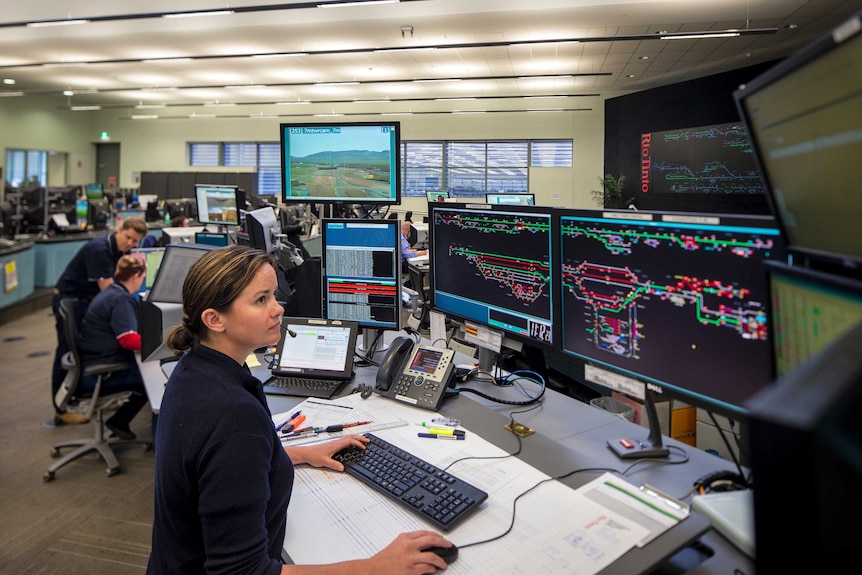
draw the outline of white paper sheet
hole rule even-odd
[[[678,521],[648,508],[633,494],[638,488],[607,473],[576,491],[556,481],[546,481],[519,499],[515,511],[515,523],[511,532],[498,540],[464,548],[446,573],[575,573],[586,574],[598,572],[633,547],[665,530]],[[448,471],[490,493],[483,506],[454,529],[443,534],[460,547],[505,533],[511,521],[515,498],[549,477],[515,457],[505,457],[506,453],[468,429],[464,442],[418,438],[419,423],[430,418],[430,412],[375,396],[366,400],[351,396],[330,402],[343,407],[329,407],[319,400],[307,401],[296,408],[309,416],[305,424],[316,425],[368,420],[378,424],[400,422],[400,426],[374,432],[379,436],[443,468],[463,456],[485,457],[455,463]],[[287,533],[284,548],[296,564],[316,564],[368,557],[389,544],[400,532],[433,528],[430,524],[346,474],[301,466],[296,468],[296,481],[288,513]],[[273,416],[277,423],[290,413]],[[359,434],[364,428],[352,428]]]

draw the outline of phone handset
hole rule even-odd
[[[378,370],[376,381],[376,389],[382,392],[389,391],[394,380],[403,372],[410,357],[414,343],[409,337],[398,337],[390,343],[390,346]]]

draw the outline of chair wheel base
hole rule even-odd
[[[107,468],[106,471],[106,475],[107,477],[111,477],[116,475],[120,472],[120,468]]]
[[[57,448],[52,448],[52,449],[50,454],[52,458],[58,458],[60,455],[60,450]]]
[[[52,481],[55,477],[55,473],[48,471],[50,472],[46,472],[43,476],[43,482],[48,482]]]

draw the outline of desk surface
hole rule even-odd
[[[575,469],[590,467],[608,467],[624,472],[633,462],[620,460],[606,445],[606,440],[615,437],[647,436],[646,429],[553,390],[546,390],[541,404],[521,406],[502,404],[465,392],[444,401],[439,413],[460,419],[467,426],[498,447],[511,452],[516,446],[512,434],[503,428],[512,418],[537,432],[523,439],[523,447],[518,457],[548,475],[558,476]],[[641,573],[697,538],[714,549],[715,554],[699,564],[692,572],[701,573],[733,572],[737,568],[746,574],[754,571],[753,561],[735,548],[710,527],[706,519],[696,513],[643,548],[631,550],[604,571],[608,573]],[[672,447],[669,461],[679,463],[642,462],[631,468],[624,476],[634,484],[646,483],[674,497],[681,498],[688,494],[696,480],[708,473],[725,469],[734,470],[732,463],[664,436],[665,443]],[[174,364],[161,365],[157,362],[139,362],[154,413],[158,413],[166,379]],[[523,401],[524,395],[516,387],[500,388],[477,382],[463,385],[481,390],[488,395],[511,401]],[[289,396],[266,396],[272,413],[288,412],[305,398]],[[376,367],[357,368],[355,380],[341,394],[350,394],[361,382],[373,386]],[[562,482],[576,489],[594,478],[594,474],[576,473]],[[263,382],[270,374],[264,364],[251,370]],[[384,353],[378,352],[376,360],[380,360]]]

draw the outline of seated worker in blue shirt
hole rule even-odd
[[[134,439],[135,435],[130,429],[130,423],[148,401],[142,377],[133,352],[141,350],[141,338],[137,330],[137,319],[138,301],[136,295],[142,284],[146,271],[145,259],[126,254],[120,258],[111,284],[98,294],[89,306],[80,331],[78,345],[83,365],[102,362],[129,362],[130,366],[126,369],[112,373],[110,377],[102,380],[102,393],[109,394],[124,391],[134,391],[131,396],[104,424],[120,439]],[[97,380],[97,376],[83,376],[79,384],[84,391],[93,391]]]
[[[131,217],[124,220],[116,231],[93,238],[84,244],[66,266],[55,287],[52,302],[52,310],[55,317],[55,325],[57,336],[57,346],[52,368],[51,383],[51,404],[65,377],[65,372],[60,360],[69,350],[65,337],[64,322],[59,310],[60,299],[71,297],[77,299],[75,306],[75,316],[79,322],[83,319],[90,303],[100,291],[112,284],[117,264],[121,256],[138,245],[141,240],[148,232],[148,226],[142,218]],[[70,423],[85,423],[84,414],[61,412],[55,407],[55,414],[52,424],[59,425]]]
[[[420,256],[427,255],[428,251],[423,249],[419,250],[412,250],[409,242],[409,238],[411,227],[411,222],[406,220],[401,223],[401,246],[402,262],[406,263],[408,259]]]
[[[446,562],[427,548],[452,546],[443,536],[431,531],[402,532],[390,544],[366,558],[323,565],[284,565],[281,557],[287,526],[287,515],[294,482],[294,465],[303,465],[341,472],[345,467],[331,456],[350,445],[363,449],[369,439],[356,435],[345,435],[329,441],[288,447],[282,445],[260,382],[250,371],[245,359],[257,348],[274,345],[280,340],[283,309],[276,299],[277,280],[275,256],[247,246],[235,245],[207,252],[191,266],[182,288],[183,316],[180,324],[171,331],[166,340],[171,350],[184,352],[168,380],[160,409],[155,442],[155,498],[152,544],[147,575],[178,575],[212,573],[285,575],[302,573],[399,575],[433,573],[446,568]],[[291,519],[291,529],[304,529],[302,516]]]

